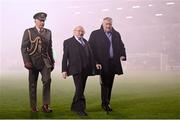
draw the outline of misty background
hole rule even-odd
[[[88,40],[89,36],[92,31],[100,28],[103,18],[108,16],[113,18],[113,27],[120,33],[126,48],[127,56],[127,61],[122,63],[125,71],[140,71],[144,70],[151,71],[180,71],[180,13],[179,15],[180,7],[180,0],[0,0],[0,73],[7,72],[12,72],[25,71],[20,49],[24,30],[31,27],[34,27],[34,22],[33,15],[38,12],[42,11],[48,13],[47,19],[44,26],[52,31],[52,36],[55,62],[55,71],[61,73],[61,62],[63,51],[63,41],[72,36],[74,26],[80,25],[84,26],[86,33],[84,37]]]

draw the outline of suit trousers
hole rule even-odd
[[[86,102],[85,98],[84,93],[86,82],[88,75],[88,68],[86,68],[81,71],[83,72],[73,75],[73,77],[75,88],[75,92],[73,100],[71,107],[71,110],[74,111],[84,111],[86,108]]]
[[[29,89],[30,105],[32,107],[37,106],[37,84],[39,73],[40,71],[42,78],[42,80],[41,78],[43,85],[43,93],[42,91],[43,97],[43,105],[48,104],[49,106],[50,102],[50,92],[51,76],[51,68],[46,67],[46,65],[44,65],[43,69],[39,70],[35,69],[29,70]]]
[[[114,70],[115,67],[113,66],[115,66],[113,60],[114,59],[109,59],[109,63],[108,65],[109,69],[108,67],[108,72],[104,72],[102,69],[100,76],[101,93],[101,95],[102,105],[106,105],[110,104],[110,103],[112,88],[114,80],[115,73]]]

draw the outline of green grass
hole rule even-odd
[[[180,118],[180,73],[162,73],[139,72],[135,73],[129,73],[122,76],[116,76],[113,89],[112,96],[111,105],[114,111],[108,115],[101,109],[99,77],[89,77],[86,85],[86,89],[85,94],[87,102],[87,112],[89,116],[84,118],[107,118],[111,119],[120,118],[124,119],[129,118],[139,118],[137,119],[146,118]],[[29,107],[28,87],[27,72],[22,74],[5,74],[1,76],[0,85],[0,118],[42,118],[46,119],[61,118],[81,118],[74,113],[70,111],[70,107],[72,99],[74,92],[74,85],[71,77],[65,80],[61,78],[60,74],[53,73],[52,78],[53,78],[51,88],[51,105],[53,109],[53,113],[44,113],[40,112],[36,113],[31,113]],[[40,108],[42,104],[41,98],[42,92],[42,84],[39,78],[38,85],[38,107]]]

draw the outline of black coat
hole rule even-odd
[[[92,50],[94,56],[95,62],[102,65],[102,69],[103,69],[105,73],[109,72],[108,66],[109,56],[109,46],[110,48],[109,40],[104,31],[101,25],[101,28],[92,32],[89,39],[89,43]],[[114,71],[115,69],[115,74],[123,74],[122,66],[121,64],[120,57],[123,56],[126,58],[126,54],[124,45],[121,39],[120,33],[113,29],[112,30],[112,37],[113,55],[114,56],[113,58],[115,66]]]
[[[83,68],[83,62],[88,62],[87,61],[83,61],[82,58],[81,54],[80,53],[82,49],[81,50],[82,45],[76,40],[74,36],[64,41],[63,46],[63,50],[62,67],[62,72],[67,72],[68,76],[70,75],[74,75],[82,72]],[[87,40],[83,39],[84,42],[88,49],[89,54],[88,71],[87,70],[88,74],[89,75],[93,75],[94,72],[93,71],[94,66],[93,68],[94,64],[95,65],[93,61],[93,56],[92,51]]]

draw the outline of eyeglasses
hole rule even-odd
[[[76,30],[74,31],[80,32],[84,32],[84,30]]]

